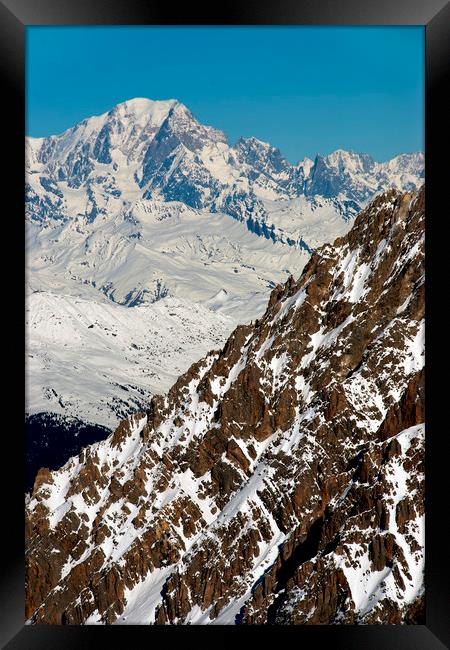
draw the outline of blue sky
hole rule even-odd
[[[419,27],[143,27],[27,27],[27,134],[35,136],[58,134],[88,116],[107,111],[117,103],[135,97],[148,97],[152,99],[177,99],[183,102],[201,122],[223,129],[232,144],[241,136],[254,136],[275,146],[292,162],[317,153],[326,154],[338,148],[369,153],[381,162],[397,154],[424,149],[424,29]]]

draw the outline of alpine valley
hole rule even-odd
[[[26,614],[29,624],[323,624],[424,623],[424,217],[423,154],[404,154],[380,164],[367,155],[339,151],[291,165],[270,145],[250,137],[231,146],[222,132],[200,124],[180,102],[136,99],[118,105],[105,115],[87,119],[61,135],[27,140],[27,398],[29,475],[26,498]]]

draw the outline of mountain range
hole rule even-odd
[[[58,470],[41,469],[26,500],[26,613],[29,624],[373,624],[424,623],[424,187],[405,192],[393,187],[374,197],[355,219],[344,215],[351,226],[345,234],[312,252],[297,280],[292,275],[272,288],[264,311],[250,323],[237,325],[223,345],[208,352],[181,374],[165,394],[154,395],[143,410],[128,417],[105,439],[83,449]],[[137,129],[126,136],[122,153],[143,172],[135,173],[147,200],[164,186]],[[188,144],[203,151],[207,141],[226,147],[221,134],[204,126],[198,134],[183,120],[186,142],[165,171],[192,163],[197,172],[195,183],[202,201],[212,201],[213,190],[201,185],[200,162],[184,151]],[[86,152],[114,165],[119,155],[112,150],[119,132],[99,119],[97,136],[84,125]],[[165,142],[166,160],[175,140],[164,123],[147,127],[155,145],[152,160]],[[85,158],[77,170],[81,190],[92,171]],[[63,144],[40,145],[49,157],[62,154]],[[179,110],[185,121],[190,116],[177,104],[168,109],[169,126]],[[74,177],[66,165],[64,184]],[[275,170],[278,157],[265,160]],[[299,247],[269,242],[297,252]],[[272,176],[263,191],[272,191]],[[136,355],[145,364],[145,350]]]
[[[320,196],[319,205],[331,206],[345,218],[355,215],[373,194],[390,186],[406,190],[414,189],[423,179],[423,153],[404,154],[384,163],[377,163],[369,155],[352,153],[339,150],[327,156],[316,156],[314,161],[306,158],[294,166],[284,159],[279,150],[255,138],[240,138],[235,146],[230,146],[224,133],[219,130],[200,124],[183,104],[174,100],[156,102],[146,99],[134,99],[118,105],[103,115],[87,119],[61,135],[37,139],[29,137],[27,144],[29,213],[32,220],[41,221],[47,216],[64,220],[82,217],[90,223],[100,215],[124,211],[138,200],[180,202],[192,208],[229,214],[265,236],[286,242],[292,234],[292,245],[298,244],[300,238],[295,236],[297,230],[284,223],[273,203],[305,197],[309,209],[317,208],[315,198]]]
[[[138,98],[119,104],[103,115],[88,118],[60,135],[26,140],[27,297],[27,412],[36,426],[40,417],[50,433],[50,416],[113,429],[123,417],[146,406],[151,395],[166,391],[194,360],[223,344],[237,323],[248,323],[263,315],[272,288],[292,275],[298,277],[316,248],[348,232],[357,213],[377,194],[389,187],[411,191],[423,183],[424,164],[423,153],[403,154],[380,164],[367,155],[341,151],[291,164],[272,146],[254,138],[241,138],[233,147],[221,131],[199,123],[185,106],[176,100],[160,101]]]

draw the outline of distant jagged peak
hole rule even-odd
[[[240,137],[236,143],[235,148],[237,151],[248,152],[250,151],[257,152],[261,155],[275,155],[280,158],[284,159],[279,149],[267,142],[261,140],[255,137],[251,136],[252,137]]]
[[[237,142],[236,145],[237,148],[242,148],[251,147],[259,149],[269,150],[274,148],[272,145],[253,136],[249,137],[240,137]]]
[[[51,138],[61,138],[68,135],[73,132],[83,130],[85,136],[91,132],[100,130],[104,125],[112,120],[129,120],[143,124],[150,122],[160,126],[170,111],[178,105],[182,106],[179,101],[175,99],[163,100],[154,100],[143,97],[137,97],[132,99],[126,100],[115,105],[108,110],[98,115],[92,115],[78,122],[73,126],[61,133],[49,136]]]
[[[368,172],[374,167],[375,163],[374,159],[369,154],[351,151],[347,151],[343,149],[338,149],[325,156],[317,155],[316,162],[320,161],[331,167],[336,168],[340,171],[346,170],[356,172]]]
[[[302,169],[305,177],[306,179],[309,175],[311,170],[314,166],[314,164],[315,164],[313,160],[305,156],[303,159],[298,162],[296,166],[298,169]]]
[[[240,161],[253,166],[260,171],[270,172],[275,174],[285,170],[291,166],[289,162],[283,156],[279,149],[265,142],[254,137],[245,138],[241,137],[237,142],[234,148]]]
[[[417,152],[402,153],[379,165],[390,171],[399,172],[407,172],[421,176],[424,176],[424,165],[425,159],[424,152],[420,151],[415,151]]]
[[[422,170],[424,165],[424,153],[420,151],[401,153],[385,161],[378,161],[370,154],[339,148],[326,155],[317,154],[315,158],[314,164],[322,163],[329,167],[356,172],[369,172],[380,169],[387,169],[391,171],[408,171],[416,174]]]
[[[209,134],[211,138],[219,140],[226,141],[226,137],[223,132],[211,126],[202,124],[193,114],[187,106],[177,99],[159,100],[155,100],[143,97],[137,97],[117,104],[109,111],[101,116],[107,119],[112,118],[139,124],[141,126],[148,126],[161,127],[165,125],[172,129],[185,130],[197,129]]]

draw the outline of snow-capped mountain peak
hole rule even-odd
[[[254,137],[240,139],[231,147],[222,131],[200,123],[185,105],[175,99],[160,101],[136,97],[119,104],[106,113],[86,119],[60,135],[37,139],[29,138],[27,148],[28,212],[36,221],[52,214],[70,219],[70,209],[65,204],[67,188],[83,190],[86,202],[99,204],[98,198],[114,205],[114,198],[121,197],[121,202],[132,203],[141,198],[183,202],[191,207],[226,213],[243,221],[257,219],[269,232],[273,225],[271,204],[305,196],[314,209],[317,195],[328,201],[331,207],[346,219],[355,215],[375,193],[391,185],[414,190],[423,180],[423,153],[405,154],[385,163],[377,163],[368,155],[338,150],[326,156],[317,155],[314,162],[306,159],[296,165],[290,164],[275,147]],[[265,228],[251,228],[253,232],[259,232]]]
[[[328,166],[336,168],[340,173],[361,172],[367,172],[371,170],[375,164],[373,158],[367,154],[363,154],[350,151],[346,151],[342,149],[338,149],[326,156],[323,157],[317,156],[326,162]]]
[[[176,106],[181,104],[177,99],[163,100],[154,100],[142,97],[137,97],[123,102],[116,105],[108,114],[114,112],[124,118],[132,118],[140,123],[142,126],[148,122],[152,122],[154,126],[160,126],[169,112]]]
[[[111,150],[118,150],[127,156],[137,157],[135,149],[141,150],[143,144],[148,143],[166,119],[170,112],[178,106],[182,106],[177,100],[155,101],[144,98],[137,98],[120,103],[101,115],[89,117],[59,135],[53,135],[46,138],[28,138],[29,145],[33,149],[38,149],[38,162],[44,165],[59,165],[70,164],[72,159],[82,160],[87,158],[105,164],[111,163]]]
[[[262,173],[270,177],[276,177],[280,174],[287,171],[290,166],[288,162],[284,159],[280,151],[269,144],[254,137],[244,138],[239,139],[236,145],[236,149],[239,160],[254,170]]]
[[[304,157],[303,160],[299,161],[296,167],[303,170],[304,179],[305,178],[306,180],[309,176],[311,170],[314,166],[314,161],[308,157]]]

